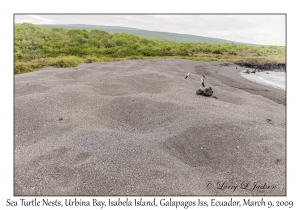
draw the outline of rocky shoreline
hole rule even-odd
[[[255,72],[252,71],[251,73],[267,71],[280,72],[286,72],[286,63],[280,63],[276,64],[268,63],[261,65],[254,64],[250,63],[242,62],[236,62],[235,64],[240,66],[241,67],[245,67],[254,69]],[[249,73],[251,72],[248,69]]]

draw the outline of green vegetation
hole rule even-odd
[[[37,25],[46,28],[61,28],[69,30],[70,29],[85,29],[88,31],[95,29],[102,30],[100,31],[105,31],[111,34],[118,33],[124,33],[152,39],[159,40],[178,42],[195,42],[200,43],[221,44],[230,43],[250,45],[252,46],[256,46],[258,45],[236,42],[222,39],[214,38],[199,36],[184,34],[180,34],[165,32],[152,31],[133,28],[113,26],[90,25],[80,24],[62,24],[58,25],[52,24],[48,25],[43,24],[39,25]]]
[[[15,24],[14,50],[15,66],[14,70],[15,74],[33,71],[47,66],[64,67],[74,67],[81,63],[89,63],[101,61],[105,62],[110,61],[117,61],[129,59],[168,58],[180,58],[193,60],[214,61],[243,62],[248,62],[256,64],[285,62],[285,47],[273,46],[256,46],[240,45],[231,43],[221,44],[195,43],[182,43],[166,41],[160,41],[123,33],[118,33],[110,34],[106,32],[95,29],[88,31],[84,29],[70,29],[68,30],[60,28],[44,28],[27,23]]]

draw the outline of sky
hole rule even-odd
[[[175,15],[166,14],[146,15],[148,14],[117,15],[109,14],[99,15],[94,14],[86,15],[72,15],[68,14],[62,15],[29,14],[23,15],[15,14],[14,19],[15,23],[28,22],[35,24],[84,24],[93,25],[116,26],[128,27],[148,30],[153,31],[177,33],[195,35],[214,38],[218,38],[232,41],[255,44],[286,46],[286,16],[282,13],[277,14],[251,15],[241,14],[243,15],[225,15],[219,14],[215,15],[201,14],[173,14]]]

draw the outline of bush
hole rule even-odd
[[[84,62],[87,63],[91,63],[99,61],[98,60],[98,58],[94,56],[88,56],[84,58]]]
[[[232,50],[232,51],[229,52],[230,55],[238,55],[238,53],[237,52]]]
[[[28,72],[32,72],[33,70],[32,68],[28,67],[29,66],[25,64],[20,62],[15,62],[14,71],[15,74],[19,74]]]
[[[52,66],[63,68],[70,67],[74,67],[81,63],[85,62],[84,61],[83,59],[75,56],[63,56],[65,57],[60,57],[54,58],[49,61],[49,65]]]
[[[214,50],[211,52],[214,54],[224,54],[218,49]]]
[[[116,53],[116,50],[112,48],[107,48],[104,52],[104,54],[110,55]]]

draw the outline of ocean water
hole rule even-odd
[[[254,74],[250,73],[251,74],[240,73],[243,77],[249,80],[259,83],[269,86],[285,90],[286,88],[286,73],[284,72],[276,72],[268,71],[266,72],[258,72]],[[266,73],[268,72],[269,74]]]

